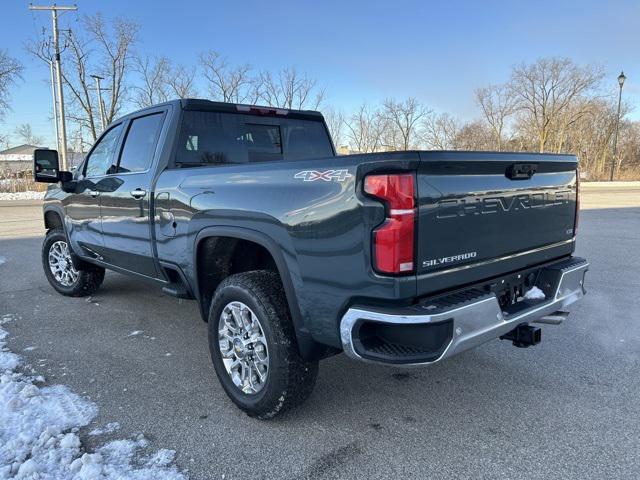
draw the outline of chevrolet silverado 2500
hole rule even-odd
[[[109,269],[155,283],[169,295],[197,300],[203,320],[208,322],[211,358],[220,383],[233,402],[250,415],[266,419],[303,401],[312,392],[320,359],[342,351],[355,360],[400,365],[433,364],[495,338],[508,339],[521,348],[540,342],[540,328],[533,323],[559,323],[567,316],[566,307],[583,296],[587,260],[573,256],[578,218],[578,166],[575,156],[517,153],[428,151],[409,151],[337,156],[323,119],[319,113],[187,99],[169,102],[129,114],[107,127],[74,174],[60,170],[56,150],[37,150],[33,161],[36,180],[51,183],[44,202],[44,220],[47,232],[42,251],[43,268],[50,285],[63,295],[80,296],[95,293]]]

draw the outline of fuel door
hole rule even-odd
[[[176,228],[177,226],[174,215],[171,210],[171,198],[169,192],[161,192],[156,195],[155,203],[156,219],[159,229],[160,234],[165,237],[174,237],[176,234]]]

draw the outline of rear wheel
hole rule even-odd
[[[64,295],[77,297],[90,295],[96,291],[104,280],[105,270],[99,266],[88,265],[81,269],[76,269],[71,259],[71,253],[67,238],[62,229],[52,229],[47,232],[42,249],[42,258],[43,266],[47,279],[54,289]]]
[[[299,354],[294,330],[279,275],[268,271],[251,271],[230,276],[221,283],[214,295],[208,320],[210,353],[218,377],[225,391],[234,403],[250,416],[265,420],[302,403],[311,394],[318,372],[318,361],[304,361]]]

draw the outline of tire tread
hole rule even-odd
[[[212,318],[212,314],[216,309],[220,292],[229,287],[239,288],[248,292],[261,306],[267,314],[265,321],[269,321],[275,337],[272,342],[279,350],[283,359],[280,366],[270,366],[270,378],[277,374],[278,387],[277,392],[267,392],[268,400],[255,407],[249,408],[233,395],[229,395],[234,402],[250,416],[262,419],[270,419],[303,403],[311,395],[318,373],[318,361],[306,361],[300,356],[297,344],[295,331],[280,278],[277,273],[263,270],[257,270],[231,275],[221,282],[212,302],[209,320],[210,338],[210,347],[212,329],[217,340],[217,318]],[[219,354],[213,348],[211,354]],[[265,388],[271,388],[268,384]]]
[[[46,278],[54,289],[59,293],[66,296],[75,297],[83,297],[88,296],[96,292],[102,284],[105,274],[105,269],[101,267],[93,265],[88,265],[79,271],[79,278],[77,283],[71,287],[66,287],[59,284],[51,274],[48,263],[48,248],[51,243],[57,239],[62,239],[69,242],[63,229],[59,228],[55,228],[47,231],[42,248],[42,262]]]

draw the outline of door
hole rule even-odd
[[[150,208],[152,196],[151,187],[154,174],[153,161],[156,153],[160,133],[165,115],[165,111],[158,111],[142,116],[133,118],[128,122],[115,173],[110,176],[113,181],[110,189],[104,190],[100,192],[102,225],[105,261],[115,266],[154,278],[160,277],[155,265],[152,247]]]
[[[100,190],[109,184],[109,173],[115,169],[116,153],[123,128],[122,124],[117,124],[106,131],[90,151],[84,164],[83,171],[78,175],[76,189],[63,200],[67,219],[67,232],[74,250],[88,256],[101,258],[101,250],[104,244],[102,234],[100,204]]]

